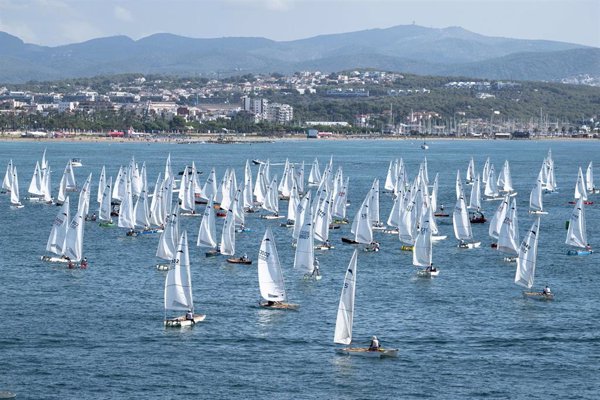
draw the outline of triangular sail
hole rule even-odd
[[[179,229],[179,207],[176,203],[173,208],[173,212],[167,217],[164,230],[161,234],[157,250],[156,256],[162,259],[170,261],[174,259],[176,251],[178,233]]]
[[[530,198],[529,203],[531,211],[543,211],[542,183],[542,175],[541,170],[536,180],[536,183],[533,188],[530,194]]]
[[[220,250],[221,254],[228,255],[233,255],[235,252],[235,215],[232,209],[227,210],[227,215],[224,221],[221,238],[220,245]]]
[[[432,265],[432,242],[431,238],[432,234],[427,213],[427,216],[419,228],[415,241],[414,248],[412,253],[413,257],[413,265],[417,267],[427,267]]]
[[[294,268],[306,273],[312,273],[314,268],[314,245],[313,228],[311,208],[309,207],[307,211],[307,214],[297,240],[294,262]]]
[[[355,216],[351,229],[351,232],[354,236],[354,240],[359,243],[364,244],[370,244],[373,240],[373,234],[372,227],[370,219],[369,207],[369,203],[371,198],[371,192],[369,191],[366,196],[362,203],[360,208]]]
[[[463,241],[469,241],[473,239],[471,224],[469,219],[465,201],[464,196],[461,190],[460,196],[456,203],[455,207],[453,211],[453,227],[455,236],[458,240]]]
[[[537,251],[539,234],[540,218],[538,217],[520,246],[519,249],[517,261],[517,267],[514,281],[517,284],[527,288],[533,287],[537,255]]]
[[[513,197],[510,210],[507,211],[504,219],[500,228],[497,246],[497,250],[514,255],[518,254],[519,248],[519,243],[518,222],[516,204],[515,198]]]
[[[111,214],[112,185],[112,177],[110,177],[107,183],[103,189],[102,199],[99,210],[99,219],[102,221],[112,221]]]
[[[286,294],[284,282],[279,259],[273,236],[270,228],[267,229],[262,240],[258,256],[258,277],[260,292],[263,299],[269,301],[277,301],[282,302],[286,300]]]
[[[357,250],[355,249],[345,274],[344,282],[341,293],[338,308],[334,337],[334,343],[349,345],[352,341],[352,333],[354,310],[356,284],[357,264]]]
[[[498,239],[501,226],[503,222],[507,212],[508,208],[509,197],[507,194],[500,204],[490,222],[488,231],[489,235],[493,238]]]
[[[587,239],[585,215],[584,204],[583,199],[579,198],[572,212],[569,220],[569,224],[567,232],[566,244],[571,245],[577,247],[585,248],[588,244]]]
[[[169,310],[180,311],[194,310],[192,291],[189,254],[187,239],[187,234],[184,230],[179,241],[174,259],[168,272],[165,280],[164,303],[165,311]]]
[[[65,242],[70,220],[69,203],[69,198],[67,197],[64,201],[53,223],[50,235],[46,246],[46,250],[58,255],[63,255],[65,250]]]

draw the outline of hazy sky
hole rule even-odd
[[[18,36],[26,42],[52,46],[84,41],[92,38],[119,35],[126,35],[135,39],[159,32],[167,32],[190,37],[205,38],[229,36],[256,36],[279,40],[290,40],[324,34],[345,32],[415,23],[424,26],[438,28],[457,26],[485,35],[529,39],[543,39],[570,42],[600,47],[600,0],[536,0],[514,1],[482,0],[459,1],[449,0],[428,1],[332,0],[54,0],[0,0],[0,30]]]

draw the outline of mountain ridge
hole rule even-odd
[[[193,38],[167,33],[158,33],[135,40],[123,35],[92,39],[84,42],[51,47],[27,43],[19,38],[4,32],[0,33],[0,83],[20,83],[30,80],[49,80],[131,72],[198,75],[278,72],[290,73],[307,68],[329,72],[352,68],[368,67],[414,73],[469,76],[492,79],[544,80],[560,80],[572,71],[600,76],[600,63],[595,63],[600,49],[571,43],[542,40],[531,40],[484,36],[459,27],[431,28],[415,25],[398,25],[392,27],[323,35],[288,41],[276,41],[266,38],[254,37]]]

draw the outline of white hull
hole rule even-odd
[[[513,263],[517,261],[517,257],[504,257],[503,260],[504,262]]]
[[[435,235],[431,237],[432,242],[433,241],[438,241],[445,240],[447,239],[447,235]]]
[[[346,355],[358,356],[372,358],[397,357],[399,349],[382,349],[374,351],[371,351],[367,348],[337,348],[335,353]]]
[[[165,327],[172,327],[177,328],[191,326],[195,325],[196,323],[204,321],[207,315],[195,314],[193,320],[188,320],[183,316],[171,319],[165,319],[164,322]]]
[[[461,243],[457,246],[460,248],[468,249],[479,248],[481,244],[481,242],[475,242],[471,243]]]
[[[69,261],[68,259],[60,257],[46,256],[41,256],[40,258],[42,261],[56,263],[68,263]]]
[[[264,215],[260,218],[271,220],[276,219],[280,219],[284,218],[284,216],[268,215]]]
[[[439,274],[439,269],[437,269],[434,271],[428,271],[424,269],[422,270],[417,271],[417,275],[418,277],[429,278],[440,275]]]
[[[14,210],[20,209],[24,207],[24,205],[20,204],[16,205],[11,205],[10,208]]]
[[[531,211],[530,209],[529,214],[543,215],[547,215],[548,213],[549,212],[541,211]]]
[[[200,213],[184,212],[183,212],[179,214],[181,215],[179,216],[185,216],[194,217],[201,216],[204,214]]]

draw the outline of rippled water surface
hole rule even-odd
[[[488,225],[473,225],[475,238],[482,240],[482,249],[458,250],[449,220],[439,218],[440,230],[450,238],[434,245],[434,263],[442,270],[438,278],[428,280],[416,278],[410,252],[401,252],[397,236],[375,232],[383,250],[378,253],[359,253],[354,338],[356,345],[367,344],[371,335],[376,334],[384,346],[400,348],[399,358],[378,360],[339,356],[334,353],[333,332],[341,285],[353,248],[339,242],[349,231],[349,225],[330,232],[335,250],[318,254],[324,278],[318,282],[306,282],[294,269],[290,230],[252,214],[246,217],[252,232],[237,234],[237,253],[246,252],[255,260],[266,225],[273,227],[290,300],[302,306],[297,313],[257,309],[259,297],[256,266],[228,265],[223,258],[207,258],[195,245],[200,218],[182,216],[181,225],[189,234],[196,310],[208,315],[205,321],[191,329],[176,330],[163,328],[163,297],[164,273],[154,269],[158,236],[126,237],[123,228],[105,229],[89,221],[85,227],[84,252],[90,262],[90,269],[70,271],[40,261],[57,207],[25,203],[23,210],[9,210],[9,197],[0,195],[1,246],[0,309],[0,390],[9,390],[26,399],[237,398],[361,399],[372,398],[519,398],[596,399],[600,397],[599,253],[588,257],[566,257],[565,222],[574,206],[567,204],[573,195],[578,165],[584,169],[590,160],[600,167],[599,142],[434,141],[425,153],[415,141],[300,141],[249,145],[1,142],[0,168],[12,158],[19,171],[21,195],[25,195],[33,169],[44,148],[53,171],[54,196],[67,159],[82,158],[84,166],[75,170],[78,183],[93,172],[92,210],[100,168],[106,164],[107,175],[116,176],[119,166],[127,164],[131,156],[148,166],[148,181],[151,186],[170,152],[175,172],[194,161],[205,177],[213,165],[220,179],[227,166],[233,166],[241,180],[245,160],[255,158],[306,163],[306,175],[315,156],[324,165],[332,154],[335,168],[341,165],[349,179],[349,214],[352,218],[376,176],[383,184],[390,159],[403,157],[412,180],[423,157],[427,155],[430,179],[440,173],[440,200],[450,211],[454,203],[454,181],[457,168],[463,174],[472,155],[480,172],[487,155],[499,170],[508,158],[517,195],[521,238],[533,220],[527,213],[529,194],[548,149],[552,148],[560,192],[543,197],[550,215],[542,216],[536,286],[550,285],[556,294],[555,302],[540,302],[522,298],[521,289],[513,283],[515,264],[508,264],[489,246]],[[591,198],[598,203],[587,207],[588,237],[593,246],[600,249],[600,194]],[[390,195],[381,195],[381,216],[386,220],[392,204]],[[499,203],[484,202],[489,218]],[[283,166],[274,166],[271,173],[281,175]],[[281,202],[282,215],[286,213],[287,202]]]

